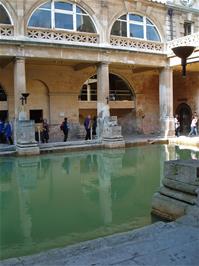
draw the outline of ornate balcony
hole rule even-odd
[[[119,48],[126,48],[126,50],[141,51],[141,52],[156,53],[164,53],[164,44],[159,42],[150,41],[134,39],[123,37],[115,36],[111,36],[110,42],[111,46]]]
[[[98,44],[99,42],[99,37],[97,34],[93,33],[72,32],[64,31],[56,31],[48,29],[42,29],[28,28],[27,33],[28,38],[33,39],[39,41],[48,41],[53,42],[66,43],[79,44],[79,43],[83,44],[83,43],[92,45],[94,44]]]
[[[14,35],[14,27],[11,25],[5,25],[1,24],[0,27],[0,38],[5,38],[10,37]]]
[[[172,52],[172,50],[171,49],[175,47],[182,46],[192,46],[199,47],[199,32],[197,33],[196,33],[179,38],[171,41],[167,42],[167,51],[170,55]]]

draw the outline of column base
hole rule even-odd
[[[28,143],[30,144],[26,143],[27,144],[23,143],[24,144],[20,143],[17,143],[16,148],[17,153],[19,156],[23,156],[36,155],[40,154],[40,150],[38,144],[36,143]]]
[[[175,135],[175,127],[174,118],[171,118],[167,117],[169,118],[164,118],[160,119],[160,132],[161,136],[166,137],[174,137]]]

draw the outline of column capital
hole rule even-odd
[[[21,56],[17,56],[14,58],[14,62],[25,61],[26,60],[25,57]]]

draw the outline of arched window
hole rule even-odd
[[[125,81],[118,76],[114,74],[109,74],[109,93],[110,101],[130,101],[134,100],[134,96],[130,87]],[[90,78],[87,81],[83,86],[80,93],[79,98],[80,101],[97,101],[97,75],[95,75]]]
[[[124,15],[117,19],[114,24],[111,31],[111,35],[121,36],[126,37],[132,38],[136,38],[154,41],[161,41],[160,36],[155,26],[147,17],[136,14],[133,14],[129,13],[129,14]]]
[[[52,0],[42,5],[34,11],[28,23],[28,27],[45,28],[55,29],[62,30],[67,30],[83,32],[87,32],[94,33],[96,32],[95,27],[89,15],[85,11],[75,4],[63,1],[58,1]]]
[[[0,24],[11,24],[11,21],[7,12],[1,3],[0,6]]]
[[[7,96],[2,86],[0,84],[0,102],[5,101],[7,101]]]

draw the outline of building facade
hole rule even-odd
[[[27,119],[32,119],[37,123],[42,119],[47,119],[50,125],[50,140],[60,140],[60,131],[59,127],[64,117],[68,117],[71,126],[70,138],[76,137],[80,134],[84,119],[89,114],[93,116],[99,116],[108,105],[111,115],[116,115],[121,126],[124,134],[142,133],[148,134],[161,132],[165,136],[173,135],[173,117],[176,112],[180,115],[182,131],[188,132],[191,118],[193,112],[199,112],[199,1],[177,0],[172,1],[160,0],[76,0],[72,1],[58,0],[0,0],[0,113],[1,119],[7,117],[12,121],[19,118],[19,113],[25,109],[27,113]],[[186,78],[182,77],[181,72],[180,60],[172,52],[173,47],[190,45],[196,47],[188,61]],[[22,93],[29,93],[26,104],[22,104]]]

